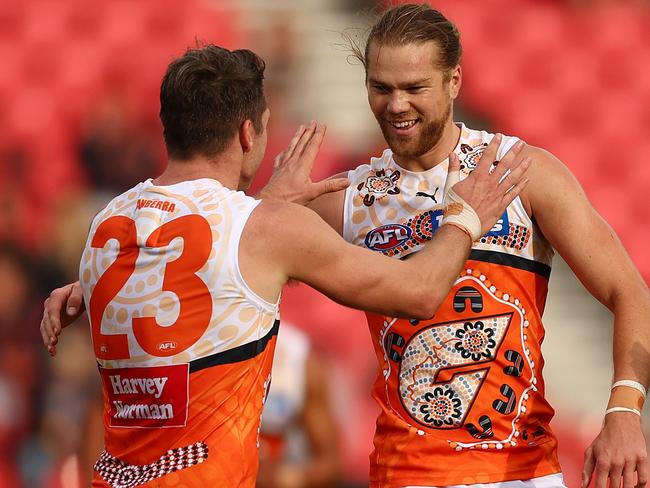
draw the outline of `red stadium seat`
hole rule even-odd
[[[0,47],[8,42],[12,43],[20,40],[24,35],[29,16],[26,6],[24,2],[17,2],[8,1],[0,3]]]
[[[32,41],[49,42],[54,42],[61,38],[65,35],[65,30],[67,14],[69,7],[64,2],[31,0],[32,1],[26,2],[26,6],[28,14],[23,33],[24,37]]]

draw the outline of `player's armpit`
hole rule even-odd
[[[344,212],[345,190],[327,193],[316,198],[309,203],[308,207],[315,212],[341,236],[343,233],[343,218]],[[345,178],[347,173],[341,173],[330,177],[333,179]]]

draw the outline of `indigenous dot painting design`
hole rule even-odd
[[[464,143],[460,144],[461,160],[460,169],[467,175],[476,168],[478,162],[484,150],[488,143],[485,142],[474,146]]]
[[[455,375],[450,384],[446,385],[444,393],[439,387],[431,388],[436,384],[438,372],[444,369],[475,364],[494,358],[497,344],[503,339],[511,320],[511,315],[486,318],[477,321],[439,324],[419,332],[406,347],[402,359],[399,377],[401,398],[406,409],[416,421],[429,426],[457,428],[461,426],[482,382],[486,376],[487,370]],[[444,417],[431,416],[431,410],[441,412],[441,405],[453,402],[458,411],[453,413],[450,407]]]
[[[500,449],[517,446],[519,434],[519,424],[526,411],[530,391],[537,391],[535,365],[529,349],[527,330],[530,324],[526,316],[526,311],[519,299],[497,288],[484,274],[472,269],[465,269],[454,286],[454,311],[459,312],[469,305],[474,313],[483,312],[483,306],[498,313],[453,322],[435,323],[418,331],[406,342],[393,328],[398,321],[385,321],[380,340],[386,352],[384,376],[389,377],[393,363],[398,367],[398,399],[405,413],[421,426],[429,429],[450,431],[447,446],[458,451],[466,449]],[[479,414],[476,421],[470,421],[468,416],[479,394],[490,395],[489,401],[481,401],[490,408]],[[508,417],[507,430],[493,428],[492,418],[497,415]],[[468,434],[478,442],[461,441],[454,432]],[[506,365],[503,369],[496,364],[497,356],[502,356]],[[487,391],[485,380],[489,374],[495,375]],[[411,326],[418,326],[420,321],[410,321]],[[403,347],[403,351],[398,354],[396,347]],[[477,298],[482,295],[480,306]]]
[[[439,225],[438,219],[442,216],[442,212],[426,211],[398,224],[407,226],[411,231],[411,237],[394,248],[380,251],[385,255],[390,257],[406,255],[432,239],[435,230]],[[531,232],[527,227],[520,225],[511,223],[509,226],[509,234],[505,236],[495,236],[485,235],[479,239],[479,243],[483,244],[507,247],[514,250],[522,250],[527,246],[530,240]]]
[[[455,336],[461,340],[454,344],[454,348],[460,352],[462,358],[467,359],[471,358],[474,361],[478,361],[483,358],[490,359],[493,357],[493,351],[496,346],[495,337],[495,328],[490,327],[486,327],[483,321],[479,320],[473,323],[471,322],[465,322],[462,329],[456,329]]]
[[[531,232],[527,227],[515,224],[509,224],[509,233],[505,236],[491,236],[487,235],[480,238],[479,242],[483,244],[502,246],[520,251],[526,247],[530,239]]]
[[[357,188],[365,206],[372,206],[375,201],[383,199],[388,195],[395,195],[400,193],[400,190],[397,186],[397,182],[400,178],[400,171],[396,170],[380,170],[372,173],[366,178],[365,182],[360,183]]]
[[[201,442],[168,451],[155,462],[144,465],[130,465],[103,450],[99,460],[95,463],[94,468],[111,487],[118,488],[131,488],[148,482],[173,472],[183,470],[204,462],[208,457],[209,450],[207,445]]]

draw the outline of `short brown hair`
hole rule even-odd
[[[233,51],[214,45],[205,45],[204,47],[188,49],[184,55],[171,62],[163,78],[160,91],[160,117],[164,130],[164,138],[169,157],[176,159],[188,159],[197,155],[212,157],[224,151],[244,120],[250,119],[258,133],[262,131],[262,115],[266,107],[263,86],[265,64],[261,58],[251,51],[243,49]]]
[[[440,56],[436,63],[437,67],[448,73],[459,64],[462,54],[462,48],[460,40],[460,34],[456,26],[440,12],[425,4],[412,4],[408,3],[389,8],[373,26],[370,31],[363,50],[353,44],[353,54],[364,66],[367,74],[369,49],[372,42],[384,45],[396,46],[414,43],[436,42],[440,50]]]

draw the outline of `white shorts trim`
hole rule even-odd
[[[459,485],[452,485],[444,487],[421,486],[409,485],[402,488],[567,488],[564,482],[562,473],[557,473],[555,474],[530,479],[522,480],[513,480],[509,481],[483,484]]]

